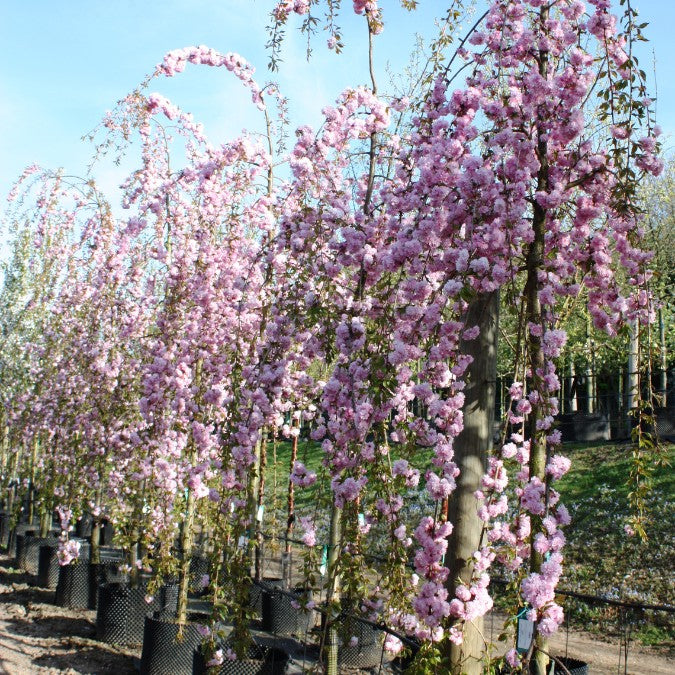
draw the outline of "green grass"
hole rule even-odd
[[[555,485],[572,516],[572,522],[565,530],[568,541],[565,551],[565,571],[559,587],[592,595],[631,602],[666,605],[675,605],[675,577],[673,573],[675,518],[675,475],[670,465],[657,466],[652,477],[652,490],[647,500],[648,509],[647,540],[628,536],[624,529],[630,516],[628,477],[631,463],[632,449],[629,444],[565,445],[561,451],[573,461],[571,471]],[[266,474],[268,488],[267,511],[274,516],[266,521],[266,529],[282,534],[284,530],[288,471],[292,444],[279,442],[276,447],[277,473],[275,482],[273,463],[273,446],[269,446],[269,462]],[[662,646],[671,649],[675,646],[675,633],[672,626],[672,614],[649,613],[630,613],[633,635],[645,644]],[[581,603],[568,603],[568,611],[577,625],[607,633],[613,632],[619,624],[619,610],[586,606]],[[297,516],[322,514],[326,525],[329,505],[327,480],[319,480],[313,488],[296,490],[296,512]],[[297,458],[311,470],[320,473],[323,456],[320,444],[301,439]],[[665,452],[671,463],[675,462],[675,445],[670,445]],[[276,499],[270,499],[276,481]]]
[[[630,444],[609,444],[603,443],[583,445],[576,444],[564,445],[563,451],[572,461],[572,467],[569,473],[559,481],[557,488],[564,496],[565,501],[582,501],[594,496],[600,486],[616,491],[617,497],[627,500],[629,489],[627,481],[630,469],[632,448]],[[655,469],[653,480],[654,492],[669,495],[675,494],[675,476],[669,466],[660,466]],[[671,445],[665,449],[671,464],[675,458],[675,446]]]
[[[628,444],[601,444],[602,445],[564,447],[564,452],[572,459],[572,469],[556,486],[572,516],[572,523],[566,528],[565,571],[559,586],[588,594],[640,604],[675,605],[675,579],[673,574],[675,518],[675,478],[671,466],[666,464],[655,467],[652,479],[652,488],[647,500],[647,540],[627,535],[624,529],[631,515],[628,479],[633,448]],[[629,611],[623,618],[631,623],[636,637],[645,644],[663,646],[671,651],[675,645],[672,615],[665,613]],[[612,633],[620,624],[621,612],[616,609],[584,606],[576,602],[567,609],[583,626]],[[665,454],[671,465],[675,457],[675,446],[665,447]]]
[[[288,482],[292,444],[288,441],[280,441],[276,443],[269,443],[267,449],[268,454],[266,471],[265,516],[264,530],[268,533],[280,537],[286,534]],[[327,521],[329,511],[326,481],[319,480],[316,484],[307,488],[295,489],[295,510],[296,520],[302,516],[314,516],[323,513]],[[301,439],[298,445],[297,461],[301,462],[310,470],[320,474],[322,466],[323,453],[320,444],[309,440]],[[296,529],[291,537],[299,539],[303,531]],[[275,468],[275,453],[276,455],[276,471]],[[320,522],[322,518],[316,518]]]

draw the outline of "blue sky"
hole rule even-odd
[[[349,48],[340,56],[325,49],[325,35],[321,33],[313,40],[314,56],[308,64],[305,58],[305,38],[289,27],[280,74],[267,73],[266,30],[270,0],[35,0],[24,2],[3,0],[0,38],[0,203],[23,168],[34,162],[48,168],[65,167],[68,173],[82,175],[94,148],[80,140],[122,96],[135,87],[168,50],[201,43],[222,51],[237,51],[256,67],[259,80],[275,79],[291,102],[292,124],[317,123],[322,106],[332,102],[344,87],[367,82],[366,31],[363,19],[352,14],[350,0],[344,0],[341,22]],[[193,68],[174,80],[155,84],[151,89],[160,91],[203,121],[212,140],[225,140],[251,123],[253,109],[241,87],[225,71]],[[640,61],[650,74],[656,61],[659,121],[665,132],[675,138],[675,79],[670,72],[675,62],[675,3],[670,0],[632,0],[643,20],[651,24],[645,31],[650,40]],[[388,25],[376,44],[377,67],[382,84],[386,83],[385,66],[388,62],[394,72],[402,70],[414,45],[415,33],[433,35],[433,19],[447,5],[443,0],[420,0],[420,10],[411,14],[400,9],[398,0],[382,0]],[[104,189],[116,186],[126,172],[104,165],[97,176]]]

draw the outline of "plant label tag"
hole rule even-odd
[[[256,519],[259,523],[263,521],[264,509],[264,505],[259,505],[257,511],[256,515]]]
[[[359,513],[358,516],[358,523],[360,527],[364,527],[366,523],[365,519],[365,515],[363,513]]]
[[[247,537],[245,535],[241,535],[239,538],[238,543],[238,548],[243,549],[247,547],[248,541]]]
[[[523,653],[528,651],[532,642],[534,634],[534,623],[525,618],[526,610],[523,610],[518,616],[516,643],[516,647],[517,651]]]
[[[320,568],[319,570],[321,575],[325,576],[327,569],[328,547],[323,545],[322,552],[322,558]]]

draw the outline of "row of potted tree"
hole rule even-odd
[[[245,59],[201,46],[169,52],[144,87],[127,96],[104,120],[102,152],[138,146],[140,163],[125,184],[121,216],[91,182],[30,167],[13,195],[14,253],[4,284],[9,330],[3,344],[3,475],[24,490],[29,523],[40,513],[46,536],[54,510],[59,514],[62,563],[79,557],[68,528],[88,513],[94,517],[88,560],[99,565],[106,560],[100,533],[104,517],[114,525],[130,587],[153,597],[164,587],[163,609],[175,606],[175,619],[158,623],[156,644],[144,646],[144,672],[163,672],[149,654],[164,660],[177,634],[194,646],[207,634],[206,664],[216,667],[247,656],[255,550],[259,550],[268,448],[275,438],[297,438],[300,417],[321,449],[331,509],[298,520],[307,549],[300,602],[309,608],[324,565],[326,661],[335,660],[335,622],[345,608],[415,638],[421,645],[416,663],[423,672],[442,652],[456,670],[481,667],[480,618],[491,609],[490,570],[497,562],[512,572],[520,610],[536,625],[536,641],[528,652],[508,651],[507,662],[543,674],[548,658],[546,640],[564,620],[554,592],[562,571],[563,527],[570,518],[553,485],[569,468],[554,425],[560,384],[556,365],[566,338],[559,326],[560,309],[573,298],[585,297],[595,325],[613,334],[628,320],[651,321],[649,254],[641,249],[640,214],[633,197],[641,175],[661,170],[651,105],[630,46],[640,32],[629,7],[622,33],[606,2],[496,0],[454,57],[468,73],[465,86],[453,90],[449,67],[437,61],[429,90],[415,102],[379,97],[376,85],[346,90],[325,113],[319,131],[301,126],[287,149],[285,101],[274,85],[260,86]],[[190,115],[148,87],[190,65],[222,68],[238,78],[260,116],[262,133],[246,133],[231,142],[213,145]],[[514,377],[503,435],[490,453],[499,293],[518,317],[517,342],[511,346]],[[209,541],[208,590],[214,612],[208,621],[189,623],[188,601],[197,536]],[[405,515],[403,494],[420,483],[427,490],[428,510],[412,523]],[[311,489],[318,476],[294,458],[287,475],[291,510],[294,489]],[[371,42],[383,26],[377,2],[353,3],[368,23]],[[281,3],[274,12],[277,23],[310,11],[311,3]],[[366,562],[374,541],[387,562],[376,570]],[[325,561],[315,536],[321,526],[328,532]],[[192,646],[182,669],[192,668]]]

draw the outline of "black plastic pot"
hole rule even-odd
[[[124,559],[124,553],[123,549],[117,547],[113,547],[108,545],[100,545],[99,552],[100,558],[102,562],[117,562],[121,563]]]
[[[192,621],[192,616],[188,616],[188,622],[183,626],[182,639],[178,640],[179,626],[172,615],[157,612],[145,617],[142,654],[140,668],[141,675],[192,675],[193,671],[195,652],[202,642],[202,637],[197,629],[199,624]]]
[[[571,675],[588,675],[589,671],[589,667],[587,663],[579,660],[567,657],[556,657],[557,661],[553,670],[554,675],[566,675],[567,671]],[[500,675],[508,675],[514,672],[510,666],[504,665],[498,671]],[[566,670],[561,667],[558,662],[562,664]],[[551,667],[551,663],[549,663],[549,671]],[[533,670],[532,665],[529,671]]]
[[[93,610],[97,609],[98,593],[100,585],[112,582],[121,582],[126,581],[126,577],[119,572],[119,567],[124,563],[124,554],[122,549],[101,546],[99,549],[99,563],[90,563],[90,590],[88,607]]]
[[[37,575],[39,571],[39,562],[40,550],[42,546],[58,546],[58,539],[52,535],[47,537],[29,537],[25,539],[24,549],[25,553],[24,568],[26,572],[33,575]]]
[[[36,585],[42,588],[47,588],[51,590],[56,589],[58,583],[60,566],[58,559],[58,542],[51,545],[41,545],[39,550],[38,569]]]
[[[566,657],[556,657],[557,661],[561,662],[570,675],[588,675],[589,671],[589,667],[587,663],[579,660]],[[556,675],[560,675],[566,672],[556,663],[554,671]]]
[[[338,630],[338,634],[342,636],[342,642],[338,649],[338,664],[346,667],[363,668],[377,667],[381,662],[383,645],[383,635],[381,631],[369,625],[350,618],[344,618]],[[350,640],[353,636],[358,640],[354,646],[350,646]]]
[[[254,643],[250,648],[246,659],[227,660],[215,671],[220,675],[282,675],[286,673],[290,656],[280,649],[269,647]],[[208,671],[205,658],[198,649],[194,656],[194,662],[193,675],[205,675]]]
[[[293,589],[293,595],[289,595],[278,588],[265,588],[262,595],[262,618],[263,628],[276,635],[289,635],[304,636],[313,626],[315,617],[313,610],[304,610],[300,607],[292,606],[304,601],[302,588]]]
[[[107,547],[112,546],[114,535],[114,527],[110,521],[106,520],[102,524],[101,529],[100,542],[101,546]]]
[[[16,533],[15,555],[14,566],[18,569],[25,570],[26,560],[26,539],[31,536],[33,536],[33,533]]]
[[[249,592],[249,606],[252,610],[255,617],[262,617],[262,594],[263,590],[262,587],[254,582],[251,584]]]
[[[94,523],[94,519],[92,515],[88,513],[84,514],[75,524],[74,529],[76,537],[89,539],[92,534]],[[99,546],[111,546],[114,535],[114,527],[108,520],[104,520],[100,523],[99,536]]]
[[[123,645],[140,645],[143,641],[145,617],[147,613],[156,611],[175,612],[177,604],[178,588],[176,584],[166,585],[155,595],[150,603],[145,601],[148,594],[147,581],[142,581],[137,588],[131,588],[127,582],[112,582],[101,585],[98,590],[98,601],[96,625],[98,639],[105,642]]]
[[[75,533],[77,537],[85,538],[89,538],[91,536],[93,524],[94,520],[92,514],[85,514],[75,523]]]
[[[89,607],[90,587],[90,578],[89,559],[81,557],[67,565],[61,566],[56,590],[55,603],[57,606],[66,607],[73,609],[86,609]]]
[[[9,513],[4,513],[0,513],[0,547],[6,549],[9,543],[10,529],[10,523],[11,517]]]
[[[205,590],[201,585],[202,576],[210,574],[210,562],[207,557],[199,555],[194,555],[191,557],[189,570],[190,580],[190,590],[193,595],[198,596],[204,595]]]
[[[250,607],[254,610],[254,615],[262,618],[262,630],[270,630],[269,615],[265,616],[263,612],[263,598],[266,593],[283,586],[283,580],[279,578],[267,578],[260,581],[253,581],[250,588],[249,603]]]
[[[338,618],[334,624],[338,640],[338,665],[347,668],[371,668],[381,665],[384,634],[377,628],[359,620],[347,610],[345,610],[348,615]],[[326,616],[322,615],[322,631]],[[355,644],[349,644],[354,637],[356,641]]]
[[[32,525],[23,523],[18,525],[10,532],[8,546],[8,555],[11,557],[16,558],[17,554],[17,539],[20,535],[25,537],[26,533],[32,536],[36,536],[39,530],[38,526],[34,524]]]
[[[97,609],[99,593],[99,587],[104,584],[118,582],[124,582],[127,578],[119,572],[119,567],[124,560],[115,558],[111,559],[101,555],[101,563],[90,563],[89,568],[89,595],[88,608],[93,610]]]

